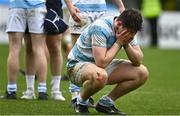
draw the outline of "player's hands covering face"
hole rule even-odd
[[[117,38],[116,42],[119,44],[124,45],[130,43],[135,35],[135,33],[125,28],[120,27],[117,31],[116,29],[116,40]]]

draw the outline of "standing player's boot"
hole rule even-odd
[[[6,91],[4,98],[9,99],[16,99],[16,92],[14,92]]]
[[[31,99],[35,99],[36,98],[35,94],[33,90],[28,89],[24,92],[23,93],[23,97],[22,95],[21,99],[26,99],[30,100]]]
[[[65,101],[65,99],[60,91],[52,91],[51,94],[51,98],[55,100]]]
[[[47,100],[48,98],[48,94],[44,92],[39,92],[38,95],[39,93],[38,98],[38,100]]]

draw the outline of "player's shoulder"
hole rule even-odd
[[[98,26],[102,27],[106,25],[106,20],[109,20],[106,18],[100,18],[96,20],[95,20],[93,24],[94,26]]]
[[[110,17],[103,17],[105,18],[100,18],[95,21],[92,25],[93,26],[97,27],[98,26],[100,28],[105,28],[112,27],[113,23],[113,19]]]

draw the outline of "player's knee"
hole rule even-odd
[[[49,47],[48,48],[48,49],[50,53],[50,55],[55,55],[60,54],[60,50],[59,45],[54,45]]]
[[[99,89],[103,88],[107,80],[106,77],[105,77],[101,74],[97,74],[97,72],[95,73],[91,73],[87,75],[89,76],[87,76],[91,84],[91,86],[92,86],[97,89]]]
[[[102,88],[106,85],[108,76],[107,75],[106,73],[100,73],[102,74],[97,74],[96,79],[95,77],[96,85],[98,88]]]
[[[102,71],[102,72],[97,74],[97,80],[102,81],[104,83],[106,83],[108,78],[108,75],[106,71]]]
[[[55,47],[55,49],[53,49],[49,50],[50,55],[54,55],[52,56],[56,55],[59,55],[60,53],[60,52],[59,48]]]
[[[19,49],[13,48],[15,49],[10,49],[9,54],[11,57],[19,57],[20,51],[20,49]]]
[[[32,48],[33,53],[37,55],[45,53],[44,52],[44,46],[42,45],[33,45]]]
[[[148,69],[143,65],[140,66],[139,75],[139,80],[141,84],[145,83],[148,78],[149,74]]]

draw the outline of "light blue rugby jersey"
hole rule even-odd
[[[10,3],[9,8],[27,8],[28,9],[41,7],[45,7],[45,4],[46,0],[10,0]]]
[[[104,0],[76,0],[75,4],[73,4],[81,10],[79,11],[85,11],[83,12],[87,11],[94,12],[100,12],[108,10],[107,9],[106,5],[106,1]]]
[[[72,67],[76,64],[74,63],[80,62],[82,61],[95,63],[95,61],[92,54],[92,46],[94,46],[103,47],[108,49],[112,47],[112,45],[116,42],[115,31],[114,33],[113,22],[114,18],[101,18],[103,19],[98,19],[93,23],[86,28],[82,33],[78,39],[76,43],[69,54],[68,57],[67,67],[71,68]],[[138,45],[137,40],[135,37],[131,42],[130,44],[133,45]]]

